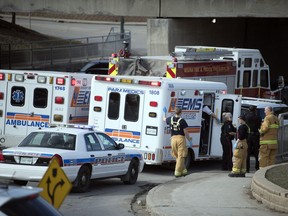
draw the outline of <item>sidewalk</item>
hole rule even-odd
[[[153,216],[158,215],[165,216],[188,215],[199,216],[204,215],[223,216],[230,215],[237,216],[250,215],[260,216],[283,215],[285,214],[271,210],[253,197],[250,186],[253,178],[258,177],[257,181],[260,185],[265,183],[265,171],[261,169],[261,175],[254,175],[254,173],[247,173],[245,178],[234,178],[228,177],[228,172],[211,172],[193,173],[185,177],[179,178],[164,184],[158,186],[150,190],[146,198],[146,203],[147,209]],[[288,203],[281,204],[288,206]],[[286,196],[286,203],[288,200]]]

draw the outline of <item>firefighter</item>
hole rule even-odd
[[[229,173],[229,177],[245,177],[246,169],[246,163],[247,151],[248,147],[247,140],[249,132],[249,128],[245,122],[245,117],[243,116],[239,116],[238,119],[240,125],[237,131],[237,140],[235,144],[235,147],[233,155],[233,166],[232,171],[233,172]]]
[[[221,132],[220,139],[222,146],[223,151],[222,158],[222,170],[232,170],[232,139],[233,141],[235,134],[236,136],[236,128],[233,126],[232,121],[232,115],[230,112],[226,112],[222,114],[224,119],[224,123],[221,128]]]
[[[182,118],[181,117],[182,110],[179,108],[175,108],[175,115],[167,118],[163,115],[163,120],[166,121],[167,125],[170,125],[171,131],[171,142],[172,152],[171,152],[173,157],[176,158],[176,164],[174,173],[175,177],[187,176],[188,172],[185,166],[185,159],[187,156],[188,150],[186,145],[186,141],[185,136],[190,142],[192,141],[192,137],[190,137],[188,131],[187,132],[188,125],[186,121]]]
[[[249,173],[250,171],[250,157],[252,153],[252,151],[255,158],[255,169],[258,170],[259,168],[259,163],[258,159],[259,151],[259,141],[260,137],[259,130],[261,125],[261,121],[256,112],[256,107],[251,105],[249,108],[249,110],[245,115],[246,124],[247,124],[250,129],[250,133],[249,133],[247,141],[248,147],[246,163],[246,172]]]
[[[275,164],[275,162],[278,146],[278,140],[277,142],[278,137],[279,119],[274,115],[272,111],[272,107],[268,106],[266,107],[265,108],[265,115],[266,115],[259,131],[260,133],[260,139],[259,160],[259,167],[262,168]]]

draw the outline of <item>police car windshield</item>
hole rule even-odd
[[[75,150],[75,147],[76,135],[66,133],[48,132],[32,132],[20,143],[19,147],[35,147],[54,148],[71,150]]]

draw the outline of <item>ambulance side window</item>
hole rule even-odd
[[[134,122],[138,121],[139,115],[139,109],[140,99],[139,95],[133,94],[127,94],[125,100],[125,106],[124,117],[125,121],[130,121]]]
[[[109,97],[108,114],[108,118],[113,120],[113,119],[115,120],[119,118],[119,112],[120,98],[120,94],[118,93],[113,92],[111,93],[110,93]]]
[[[234,105],[234,101],[231,99],[225,99],[222,101],[221,116],[221,122],[224,122],[223,115],[224,112],[230,112],[233,116]]]
[[[33,106],[36,108],[46,108],[47,106],[48,94],[48,90],[43,88],[35,88],[34,91],[33,102]]]
[[[25,104],[25,88],[23,87],[17,86],[13,86],[11,89],[11,99],[10,101],[12,106],[24,106]]]

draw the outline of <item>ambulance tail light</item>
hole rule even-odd
[[[65,85],[65,78],[61,77],[57,77],[59,78],[56,78],[56,84],[59,85]]]
[[[58,104],[64,104],[64,97],[58,97],[60,96],[56,97],[55,98],[55,103]]]
[[[4,73],[0,73],[0,80],[5,80],[5,74]]]
[[[117,57],[117,53],[113,53],[112,52],[111,57],[116,58]]]
[[[73,78],[71,80],[71,86],[75,86],[76,82],[76,80],[77,79]]]
[[[155,158],[155,153],[148,153],[147,156],[148,161],[149,160],[153,160],[154,162]]]
[[[4,98],[4,92],[0,92],[0,100],[3,100]]]
[[[196,96],[200,95],[200,91],[199,90],[195,90],[194,95]]]
[[[171,97],[175,97],[176,94],[173,90],[170,94]]]
[[[56,114],[53,116],[53,120],[56,122],[63,122],[63,115]]]
[[[0,162],[2,161],[6,161],[5,160],[1,149],[0,151]]]
[[[150,101],[150,106],[153,107],[158,107],[158,103],[155,101]]]
[[[53,155],[53,157],[51,159],[51,163],[53,159],[55,159],[57,163],[58,163],[60,167],[63,167],[63,160],[61,156],[57,154]]]
[[[102,96],[94,96],[94,100],[100,102],[103,100]]]

